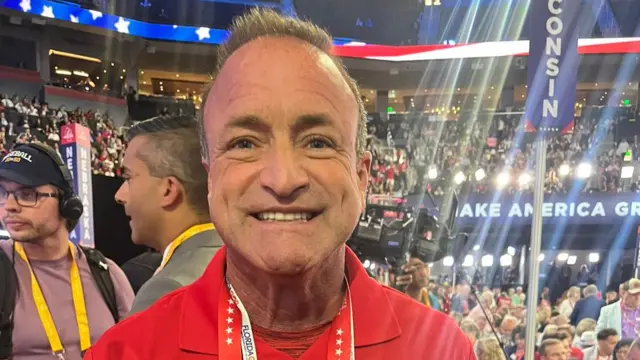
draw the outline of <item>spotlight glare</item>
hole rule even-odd
[[[428,171],[428,175],[429,179],[433,180],[437,179],[438,175],[438,173],[437,168],[433,167],[431,167]]]
[[[588,259],[590,263],[598,263],[600,260],[600,254],[598,253],[591,253],[588,255]]]
[[[576,170],[576,176],[581,179],[585,179],[590,177],[592,174],[592,165],[589,163],[584,162],[579,164]]]
[[[480,181],[484,179],[486,177],[486,173],[485,173],[484,169],[480,168],[475,173],[475,177],[476,181]]]
[[[498,187],[501,188],[505,186],[509,183],[510,179],[510,174],[506,171],[501,173],[497,176],[496,180]]]
[[[568,257],[569,259],[569,254],[565,252],[563,252],[558,254],[557,259],[560,261],[567,261]]]
[[[570,169],[569,165],[565,164],[563,164],[559,167],[558,171],[558,175],[561,177],[564,177],[568,175],[569,174],[571,169]]]
[[[457,185],[459,185],[463,182],[465,181],[465,177],[464,173],[460,171],[455,175],[454,180]]]
[[[454,261],[453,257],[451,256],[445,256],[442,261],[444,266],[451,267],[453,265]]]

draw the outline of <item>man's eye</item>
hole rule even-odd
[[[245,139],[241,139],[237,141],[236,141],[231,144],[230,148],[235,149],[251,149],[255,147],[255,145],[249,140]]]
[[[308,142],[308,146],[313,149],[319,149],[328,148],[332,147],[332,143],[328,140],[324,138],[316,137],[318,138],[313,138]]]

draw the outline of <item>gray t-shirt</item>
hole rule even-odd
[[[81,360],[81,355],[78,327],[76,321],[69,276],[72,257],[67,256],[62,259],[51,261],[30,261],[50,311],[65,351],[65,360]],[[53,360],[51,348],[40,320],[32,296],[30,274],[26,263],[16,253],[15,260],[15,268],[18,275],[19,292],[15,309],[13,337],[13,360]],[[87,260],[83,253],[76,248],[76,250],[88,317],[91,339],[91,343],[95,344],[102,334],[115,324],[113,318],[94,282]],[[119,314],[122,319],[130,310],[135,296],[124,273],[114,262],[108,260],[110,274],[114,284]],[[13,254],[12,241],[0,241],[0,247],[11,259]]]

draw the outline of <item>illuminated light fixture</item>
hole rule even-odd
[[[481,245],[477,244],[473,246],[473,250],[475,251],[478,251],[480,248],[480,246]]]
[[[122,76],[120,76],[120,79],[123,80],[125,78]]]
[[[428,263],[428,267],[431,268],[432,268],[434,264],[432,263]]]
[[[513,262],[513,258],[512,256],[508,254],[505,254],[500,257],[500,265],[504,267],[511,266]]]
[[[577,256],[573,255],[571,256],[569,256],[568,260],[567,258],[567,263],[568,265],[572,265],[576,264],[577,260]]]
[[[111,67],[114,67],[115,64],[112,62],[111,63]]]
[[[486,255],[481,258],[481,266],[484,267],[489,267],[493,266],[493,260],[494,262],[493,255]]]
[[[72,72],[68,70],[61,69],[57,69],[56,71],[55,69],[56,74],[61,75],[65,75],[69,76],[72,75]]]
[[[438,177],[438,173],[437,168],[433,167],[431,167],[428,171],[428,175],[429,179],[434,180]]]
[[[486,172],[481,168],[475,172],[475,177],[476,181],[480,181],[486,178]]]
[[[507,249],[507,254],[512,255],[510,256],[515,256],[516,253],[516,249],[514,247],[510,246]]]
[[[106,68],[105,70],[103,70],[104,73],[108,73],[107,72]]]
[[[559,167],[558,171],[558,175],[562,177],[569,175],[571,169],[570,169],[569,165],[565,164],[563,164]]]
[[[161,85],[163,85],[163,82],[161,81],[158,83]]]
[[[590,177],[592,174],[592,165],[589,163],[584,162],[579,164],[576,170],[576,176],[581,179],[585,179]]]
[[[510,179],[510,177],[509,173],[505,171],[505,172],[500,173],[497,177],[496,180],[498,187],[501,188],[505,186],[509,183]]]
[[[474,259],[472,255],[466,255],[462,264],[463,267],[469,267],[473,266],[474,262]]]
[[[122,72],[125,73],[126,73],[126,69],[122,69]]]
[[[600,254],[598,253],[590,253],[588,256],[588,261],[591,263],[596,263],[600,261]]]
[[[146,81],[143,81],[143,85],[146,85]]]
[[[75,70],[73,72],[74,75],[84,77],[89,77],[89,74],[83,71]]]
[[[100,59],[86,56],[72,53],[66,52],[50,49],[49,51],[49,55],[54,55],[71,58],[88,61],[97,63],[101,63],[102,62]]]
[[[180,93],[180,89],[175,90],[178,92],[176,93]]]
[[[569,254],[565,252],[563,252],[558,254],[557,259],[560,261],[567,261],[568,257],[569,259]]]
[[[518,181],[521,187],[522,186],[527,186],[532,180],[532,176],[526,173],[524,173],[520,175]]]
[[[57,70],[58,68],[58,66],[55,66],[54,69]]]
[[[633,176],[634,170],[634,166],[623,166],[621,169],[621,178],[626,179],[632,178]]]
[[[176,74],[176,77],[179,78],[179,74]]]
[[[101,78],[98,76],[96,76],[96,79],[99,80]]]
[[[463,183],[464,182],[466,178],[463,172],[461,171],[454,176],[454,182],[459,185]]]
[[[141,70],[140,73],[142,76],[144,73],[144,71]]]
[[[454,263],[454,258],[451,256],[445,256],[442,261],[444,266],[451,267]]]
[[[365,260],[363,264],[363,265],[365,268],[369,268],[369,267],[371,263],[369,260]]]
[[[544,261],[545,257],[545,254],[544,253],[540,253],[538,257],[538,261],[540,262]]]

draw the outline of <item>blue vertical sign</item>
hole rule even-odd
[[[530,47],[530,52],[528,60],[528,91],[525,116],[525,129],[529,132],[540,131],[550,135],[564,134],[573,130],[576,93],[577,74],[580,61],[577,50],[579,31],[580,0],[536,0],[531,2],[529,11],[531,20]]]
[[[92,175],[90,134],[89,129],[78,124],[69,124],[61,127],[61,145],[60,150],[64,161],[71,173],[73,178],[73,184],[75,193],[79,196],[83,203],[84,211],[76,227],[70,234],[70,240],[74,243],[89,247],[95,247],[93,214]]]

